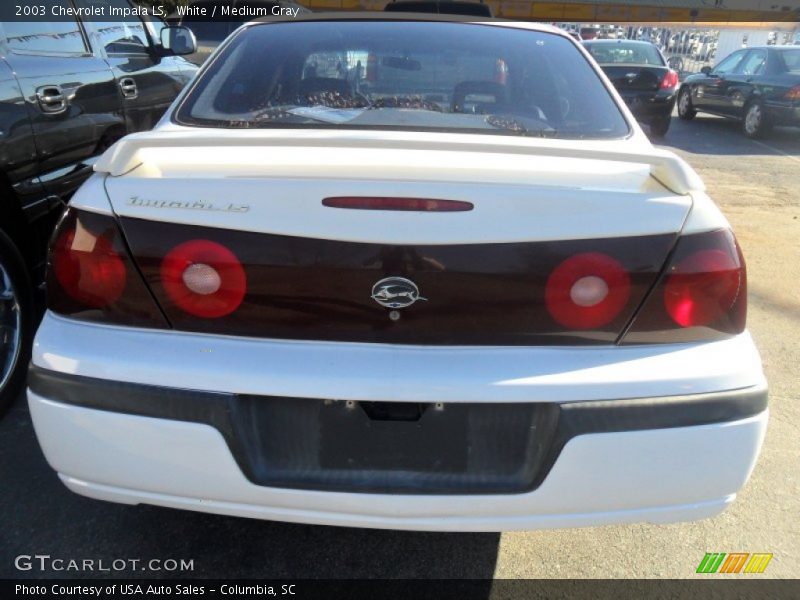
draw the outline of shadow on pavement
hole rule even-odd
[[[651,138],[654,144],[695,154],[705,154],[723,156],[737,155],[764,156],[779,156],[783,154],[800,157],[800,128],[776,127],[768,138],[757,140],[747,139],[742,132],[740,122],[710,115],[699,114],[691,121],[685,121],[673,116],[670,130],[664,138]]]
[[[3,516],[3,534],[0,540],[0,578],[57,577],[138,576],[142,577],[267,578],[457,578],[491,579],[494,574],[500,534],[455,534],[404,532],[300,525],[219,516],[145,506],[125,506],[87,499],[69,492],[46,463],[35,438],[26,403],[21,397],[0,425],[0,512]],[[122,570],[108,573],[49,571],[19,571],[14,567],[15,556],[43,554],[66,559],[102,559],[107,564],[116,559],[179,559],[194,560],[194,571],[182,573]]]

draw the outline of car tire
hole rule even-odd
[[[692,120],[698,112],[694,109],[691,97],[691,90],[685,86],[681,88],[678,97],[678,115],[683,120]]]
[[[772,128],[770,121],[762,103],[759,99],[750,102],[745,106],[744,115],[742,121],[742,129],[745,136],[751,139],[763,138],[769,134]]]
[[[671,117],[668,115],[665,116],[657,117],[653,119],[650,123],[650,130],[651,136],[658,137],[664,137],[667,133],[669,129],[671,122]]]
[[[15,245],[4,232],[0,230],[0,418],[6,413],[17,397],[25,384],[33,339],[35,319],[35,306],[31,284],[25,264]]]

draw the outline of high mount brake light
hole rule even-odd
[[[712,231],[680,237],[667,269],[644,303],[623,339],[624,343],[678,342],[721,338],[744,332],[746,321],[746,268],[741,252],[732,233],[728,230]]]
[[[673,70],[669,70],[665,75],[660,83],[660,89],[671,89],[677,87],[679,80],[679,76],[677,72]]]
[[[475,207],[472,203],[463,201],[416,198],[390,197],[332,197],[323,199],[322,203],[326,207],[367,210],[404,211],[429,212],[459,212],[470,211]]]
[[[545,292],[545,303],[548,311],[557,322],[570,330],[588,330],[606,325],[619,315],[628,302],[631,287],[629,275],[618,261],[607,255],[595,252],[576,254],[560,263],[551,274],[547,282]]]
[[[161,282],[171,301],[182,310],[191,315],[204,318],[218,318],[228,315],[238,308],[245,296],[247,285],[244,268],[234,253],[221,244],[208,240],[190,240],[172,249],[163,259],[160,270]]]

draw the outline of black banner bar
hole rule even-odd
[[[746,575],[724,576],[713,575],[701,580],[407,580],[117,580],[113,579],[75,580],[0,580],[0,597],[5,599],[16,598],[202,598],[206,599],[261,598],[283,598],[287,600],[329,600],[341,598],[349,600],[372,600],[384,598],[395,600],[493,600],[571,598],[590,598],[594,600],[633,598],[645,600],[661,598],[676,600],[701,598],[706,599],[764,599],[777,600],[800,597],[800,580],[765,580]]]

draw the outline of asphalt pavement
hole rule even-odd
[[[770,552],[775,555],[763,577],[800,577],[800,505],[798,425],[800,421],[800,389],[797,372],[800,358],[800,130],[778,130],[772,140],[752,141],[743,137],[735,123],[703,116],[688,124],[673,118],[672,128],[660,145],[676,150],[696,168],[733,225],[747,260],[750,295],[749,327],[762,354],[770,386],[771,419],[764,448],[752,478],[733,505],[716,519],[669,525],[635,525],[503,534],[451,534],[400,532],[297,525],[232,518],[144,506],[123,506],[86,499],[68,492],[47,465],[36,442],[26,404],[21,398],[0,425],[0,578],[35,576],[170,576],[176,573],[129,568],[111,572],[17,571],[15,557],[43,553],[55,558],[104,560],[107,567],[116,559],[193,560],[193,569],[184,576],[239,578],[370,578],[695,577],[695,570],[705,552]]]

